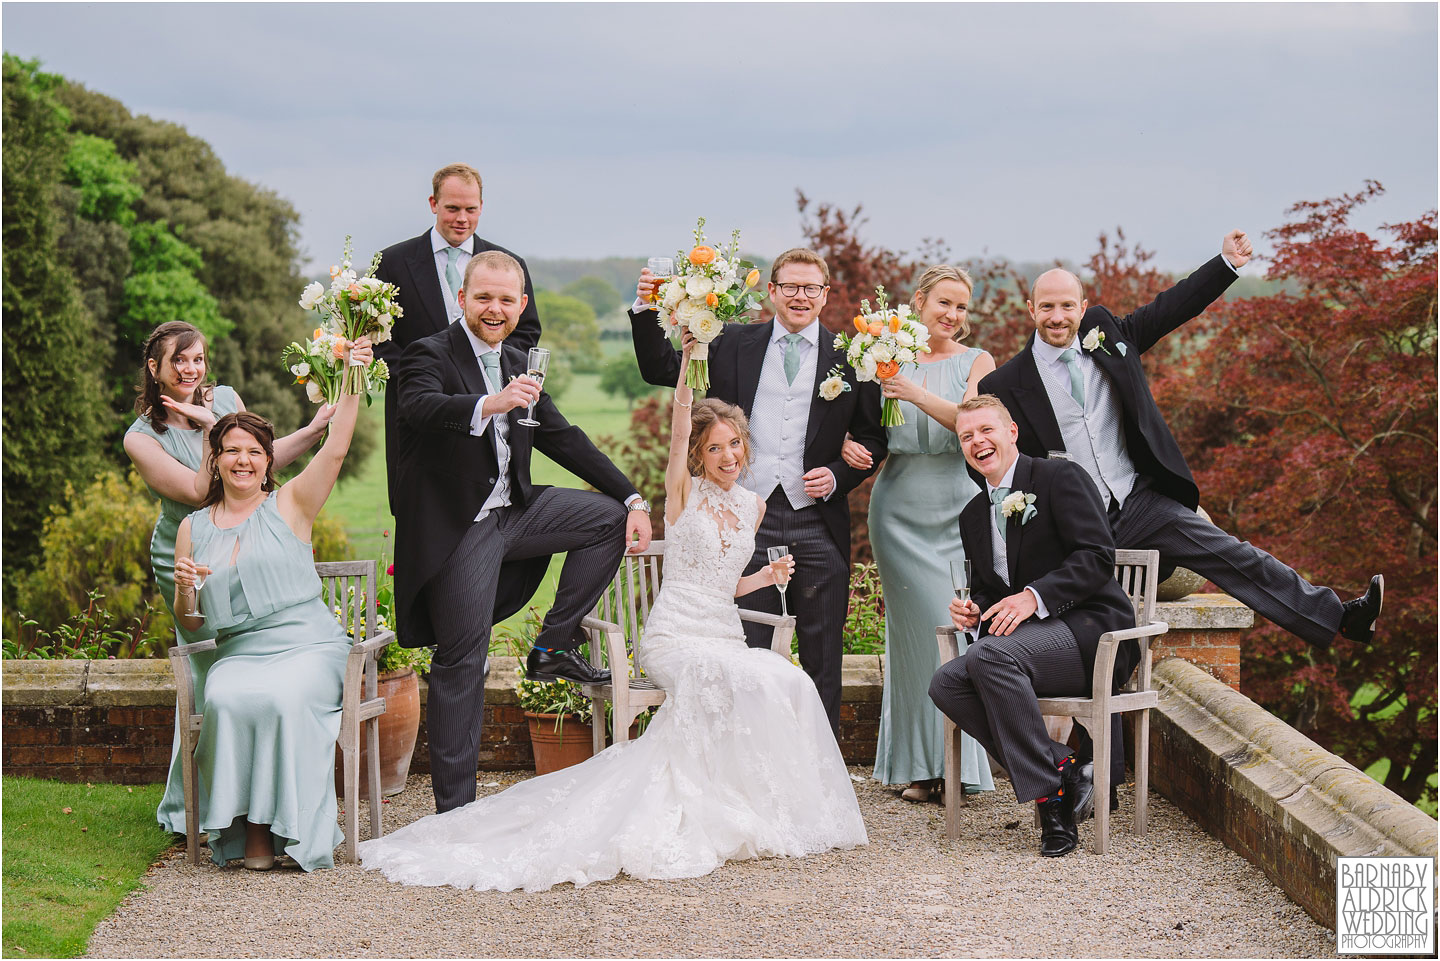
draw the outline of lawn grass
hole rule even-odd
[[[324,507],[328,516],[340,519],[348,531],[355,558],[385,558],[385,564],[393,561],[394,518],[387,509],[383,403],[361,409],[361,416],[373,420],[377,439],[372,454],[354,475],[340,482]],[[629,428],[630,408],[624,398],[608,396],[599,389],[600,374],[576,374],[568,390],[558,399],[557,406],[570,422],[582,428],[593,442],[605,434],[621,439]],[[586,489],[586,484],[537,451],[532,460],[531,479],[534,484]],[[546,577],[531,603],[543,613],[551,606],[564,555],[555,556]],[[601,340],[603,359],[630,354],[632,349],[629,340]],[[497,630],[518,630],[523,612],[497,626]],[[392,539],[383,537],[386,530],[391,531]]]
[[[144,872],[172,843],[171,836],[157,825],[155,814],[164,785],[73,784],[5,776],[3,782],[3,950],[6,957],[75,957],[83,954],[95,925],[114,910],[122,898],[137,887]]]

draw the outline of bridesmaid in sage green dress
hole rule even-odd
[[[219,865],[240,857],[248,869],[267,870],[283,852],[304,870],[333,867],[333,848],[341,841],[333,771],[345,666],[351,643],[322,598],[310,542],[313,522],[331,491],[353,434],[360,397],[353,394],[341,397],[325,443],[301,473],[278,490],[274,484],[274,431],[264,419],[247,412],[226,415],[210,431],[214,468],[203,508],[182,521],[177,532],[174,606],[181,626],[193,631],[203,623],[194,613],[197,575],[205,578],[198,601],[204,624],[216,632],[217,649],[196,707],[206,718],[196,745],[198,827],[209,834],[210,857]],[[370,363],[370,343],[362,337],[351,351],[358,363]]]
[[[159,500],[162,508],[151,538],[152,568],[160,597],[169,609],[174,591],[175,536],[181,521],[201,504],[208,484],[202,466],[207,455],[204,434],[223,415],[245,409],[237,393],[229,386],[206,384],[207,364],[206,344],[200,331],[189,323],[174,321],[159,325],[147,340],[137,388],[136,417],[124,436],[124,448],[150,490]],[[180,738],[176,735],[165,793],[156,814],[161,826],[172,832],[183,833],[185,828],[181,769],[174,761]],[[309,426],[276,441],[276,468],[285,467],[320,439],[333,411],[323,407]],[[198,698],[203,688],[204,673],[214,654],[207,652],[192,656]],[[213,637],[213,631],[203,624],[195,632],[186,632],[176,623],[180,642],[189,643]],[[187,417],[177,411],[182,407],[194,415]]]
[[[970,332],[967,311],[974,285],[965,271],[943,264],[927,268],[918,282],[912,304],[930,333],[929,352],[882,385],[885,397],[897,398],[906,423],[887,428],[888,452],[871,492],[868,533],[882,583],[886,618],[886,660],[874,777],[886,784],[905,784],[903,799],[924,802],[944,783],[943,719],[927,695],[930,680],[940,665],[935,635],[936,625],[949,624],[948,604],[953,595],[948,563],[965,559],[957,521],[960,510],[979,490],[969,476],[954,430],[958,403],[976,394],[976,384],[996,367],[988,352],[959,343]],[[986,753],[966,734],[966,742],[961,779],[968,791],[994,790]],[[849,441],[844,454],[853,467],[868,468],[868,451]],[[958,637],[962,655],[967,641]]]

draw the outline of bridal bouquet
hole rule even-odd
[[[306,310],[314,310],[324,318],[327,331],[342,342],[341,356],[354,340],[367,335],[375,345],[389,340],[394,321],[404,313],[398,303],[398,286],[378,280],[374,275],[380,263],[381,254],[377,252],[364,276],[357,275],[351,264],[352,238],[347,235],[341,264],[330,267],[331,282],[328,289],[319,281],[306,285],[298,304]],[[352,361],[343,372],[341,390],[345,393],[368,393],[375,381],[369,376],[375,365],[367,367]]]
[[[897,375],[901,364],[914,362],[918,353],[929,353],[929,331],[905,302],[890,308],[884,286],[876,286],[877,306],[872,310],[869,300],[861,300],[861,312],[852,320],[857,332],[837,334],[836,345],[845,352],[848,362],[855,369],[857,381],[885,381]],[[882,406],[881,421],[883,426],[897,426],[905,423],[896,398],[886,398]]]
[[[302,342],[293,342],[282,351],[282,363],[296,379],[295,384],[305,386],[308,399],[313,403],[337,404],[342,392],[343,380],[353,371],[360,371],[367,384],[380,389],[388,381],[389,370],[385,360],[376,357],[368,367],[345,365],[348,343],[345,338],[324,327],[314,329],[311,338]],[[366,389],[367,407],[370,402],[370,395]]]
[[[701,217],[694,232],[695,244],[688,254],[677,252],[678,273],[660,286],[660,328],[669,336],[678,338],[685,329],[697,340],[686,373],[686,385],[694,389],[709,389],[708,345],[723,332],[723,325],[760,306],[761,297],[757,289],[760,271],[738,257],[740,231],[734,230],[729,248],[721,250],[706,244],[703,229],[706,220]]]

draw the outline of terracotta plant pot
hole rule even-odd
[[[580,763],[592,756],[592,726],[588,723],[581,723],[572,716],[566,716],[558,731],[555,726],[561,715],[532,713],[527,711],[536,771],[537,775],[546,774]]]
[[[378,718],[379,757],[382,796],[395,796],[404,790],[418,734],[420,715],[418,676],[412,668],[397,672],[381,674],[378,679],[378,695],[386,699],[386,712]],[[368,740],[362,729],[360,760],[360,792],[362,799],[367,792]],[[343,771],[340,754],[337,748],[335,777],[337,797],[343,797]]]

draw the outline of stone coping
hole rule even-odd
[[[1158,663],[1153,674],[1160,704],[1152,720],[1152,777],[1155,787],[1208,831],[1257,865],[1319,922],[1333,928],[1336,923],[1336,874],[1339,857],[1416,856],[1437,859],[1437,821],[1203,670],[1177,657]]]
[[[1254,625],[1255,613],[1236,599],[1225,594],[1193,594],[1176,601],[1156,602],[1156,619],[1167,623],[1171,631],[1186,630],[1200,631],[1248,629]]]

